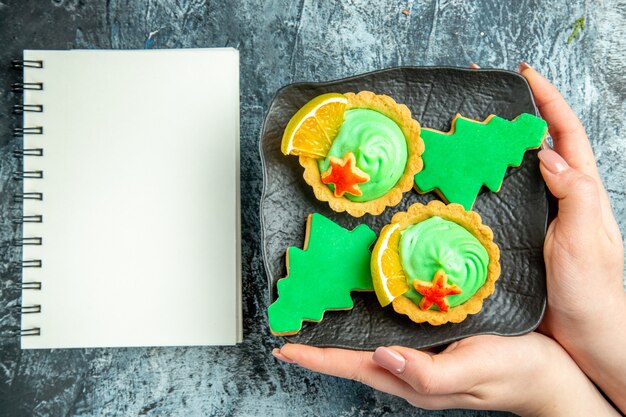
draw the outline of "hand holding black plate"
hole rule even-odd
[[[391,96],[399,103],[406,104],[422,126],[447,131],[456,113],[482,120],[492,113],[510,120],[522,113],[538,114],[530,90],[525,80],[517,73],[501,70],[479,70],[456,68],[421,68],[405,67],[384,70],[332,82],[291,84],[278,91],[268,110],[261,136],[260,147],[264,172],[264,191],[261,202],[262,249],[268,280],[268,290],[272,301],[276,299],[275,282],[286,275],[285,252],[288,246],[302,247],[307,215],[317,211],[349,230],[365,222],[378,234],[396,212],[405,210],[415,202],[425,203],[438,198],[433,192],[422,196],[416,192],[406,193],[401,203],[385,210],[380,216],[352,217],[345,213],[334,213],[326,204],[315,199],[312,189],[302,179],[302,169],[296,157],[286,157],[279,151],[283,130],[291,117],[300,107],[315,96],[329,92],[355,92],[366,90]],[[486,300],[482,310],[461,323],[436,326],[417,324],[394,312],[391,307],[381,308],[374,293],[353,293],[355,308],[348,311],[327,312],[320,323],[305,323],[298,334],[287,338],[290,342],[368,350],[384,345],[400,345],[418,348],[432,347],[476,334],[519,335],[533,330],[541,321],[546,301],[543,247],[548,209],[548,199],[538,167],[536,151],[528,151],[520,168],[508,169],[500,193],[481,192],[473,208],[494,232],[494,241],[500,246],[502,274],[496,285],[495,293]]]

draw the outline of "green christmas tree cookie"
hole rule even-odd
[[[316,213],[308,216],[304,249],[289,247],[287,251],[287,277],[281,279],[277,282],[278,298],[268,309],[270,329],[273,334],[282,336],[295,334],[301,329],[303,321],[319,322],[327,310],[353,309],[353,302],[350,291],[373,291],[370,267],[370,246],[376,238],[376,234],[366,225],[360,225],[350,232],[320,214]]]
[[[428,192],[436,189],[447,203],[460,203],[466,210],[470,210],[483,184],[495,192],[499,191],[508,166],[520,166],[526,150],[538,148],[547,134],[547,124],[544,120],[531,114],[523,113],[511,122],[494,115],[489,116],[485,121],[479,122],[465,118],[458,114],[454,117],[450,132],[443,132],[431,129],[422,129],[421,136],[425,144],[425,150],[423,154],[424,168],[414,176],[416,188],[421,192]]]

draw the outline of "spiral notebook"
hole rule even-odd
[[[23,104],[16,107],[23,115],[23,127],[15,131],[23,137],[23,149],[16,151],[23,160],[23,260],[21,348],[53,348],[206,345],[229,345],[241,341],[239,191],[239,57],[233,48],[127,51],[24,51],[22,60],[13,64],[23,68],[23,83],[15,84],[23,93]]]

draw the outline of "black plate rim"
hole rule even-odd
[[[263,203],[266,197],[267,183],[267,176],[266,163],[262,145],[262,141],[271,108],[277,96],[284,90],[295,86],[308,85],[329,85],[337,84],[376,74],[399,70],[435,71],[444,70],[452,70],[462,72],[489,72],[513,76],[522,80],[529,92],[535,115],[541,117],[528,82],[519,72],[506,69],[490,68],[475,68],[451,66],[398,66],[375,70],[355,75],[327,81],[298,82],[288,83],[276,90],[268,104],[259,135],[258,148],[261,164],[263,182],[261,196],[259,202],[259,221],[261,232],[261,255],[268,287],[268,294],[272,293],[273,282],[271,277],[264,243],[265,239],[265,218],[263,210]],[[534,331],[540,324],[543,319],[547,305],[547,297],[543,299],[541,313],[538,317],[537,322],[525,329],[518,332],[509,332],[505,333],[484,331],[467,334],[462,339],[480,335],[491,335],[511,337],[520,336]],[[551,221],[556,215],[558,208],[556,199],[544,185],[547,197],[545,223],[544,228],[546,232]],[[432,344],[424,345],[419,349],[428,349],[438,346],[446,345],[460,339],[456,337],[448,337]],[[356,348],[349,346],[336,344],[332,347],[347,348],[353,350],[370,350]],[[279,337],[284,340],[289,340],[289,337]]]

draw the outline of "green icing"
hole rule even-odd
[[[422,297],[415,289],[412,284],[414,280],[431,281],[437,270],[442,269],[448,275],[448,284],[455,284],[463,290],[461,294],[448,296],[447,299],[451,307],[462,304],[475,294],[478,289],[484,285],[487,275],[489,256],[483,245],[467,230],[457,224],[436,216],[409,227],[402,231],[399,246],[401,262],[410,288],[404,295],[418,305]],[[438,309],[434,305],[431,309]]]
[[[305,250],[293,247],[288,247],[288,276],[277,281],[278,299],[268,307],[269,324],[273,333],[291,334],[300,330],[303,320],[312,321],[321,321],[324,311],[332,309],[349,309],[353,307],[353,301],[349,292],[356,290],[363,291],[373,290],[370,267],[371,254],[369,248],[376,238],[376,234],[366,225],[360,225],[350,232],[323,216],[316,213],[310,217],[308,245]]]
[[[452,134],[422,128],[421,136],[425,144],[425,150],[422,156],[424,163],[424,169],[415,175],[415,183],[421,191],[427,192],[436,188],[449,203],[460,203],[467,210],[471,209],[482,185],[486,185],[492,191],[497,192],[500,188],[508,166],[517,166],[521,164],[525,151],[540,146],[547,132],[547,124],[543,119],[524,113],[513,121],[509,121],[496,116],[492,117],[486,124],[456,116],[452,124]]]
[[[345,112],[344,119],[337,136],[334,140],[326,158],[318,161],[320,173],[325,172],[330,166],[329,157],[342,158],[349,150],[355,154],[356,166],[370,176],[370,181],[358,185],[362,192],[362,196],[355,196],[347,193],[343,195],[355,202],[369,201],[381,197],[394,187],[404,172],[407,163],[408,153],[406,140],[399,126],[391,119],[376,111],[368,109],[352,109]],[[333,185],[329,184],[330,188],[334,190]]]

